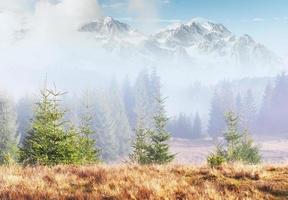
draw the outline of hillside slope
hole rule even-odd
[[[216,170],[212,170],[206,167],[180,166],[148,166],[144,167],[127,165],[119,166],[112,166],[101,165],[97,166],[78,167],[68,166],[58,166],[50,168],[46,167],[25,168],[17,167],[0,167],[0,199],[10,200],[19,199],[79,199],[100,199],[107,200],[130,199],[175,199],[179,200],[190,199],[288,199],[288,167],[260,167],[234,165],[234,167],[229,166]]]

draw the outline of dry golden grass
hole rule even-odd
[[[256,166],[244,166],[240,165],[230,166],[226,166],[219,169],[210,169],[206,167],[180,166],[135,166],[131,165],[113,166],[100,165],[98,166],[88,166],[78,167],[74,166],[38,167],[29,167],[23,168],[19,166],[7,167],[0,167],[0,199],[7,200],[39,200],[52,199],[83,200],[87,199],[100,200],[117,200],[136,199],[143,200],[147,199],[156,200],[160,199],[169,200],[222,199],[288,199],[288,166],[266,167]]]

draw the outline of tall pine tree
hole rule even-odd
[[[120,90],[117,86],[116,82],[112,82],[110,86],[108,96],[109,94],[110,109],[111,119],[113,123],[114,127],[112,131],[115,136],[116,140],[118,144],[117,154],[122,157],[127,156],[130,150],[132,137],[132,131],[130,125],[125,108],[125,107],[122,96],[120,92]]]
[[[110,101],[106,92],[99,90],[94,94],[92,95],[96,98],[94,99],[93,100],[95,105],[94,108],[94,112],[93,112],[95,117],[93,119],[93,129],[98,133],[93,136],[93,137],[96,141],[96,143],[97,147],[101,149],[101,160],[107,161],[111,161],[116,159],[118,157],[118,153],[119,145],[116,136],[113,131],[115,128],[115,124],[113,120],[113,115],[111,111]]]
[[[147,149],[147,153],[149,160],[151,164],[166,164],[174,160],[175,155],[169,153],[169,146],[168,142],[171,136],[166,130],[167,123],[169,119],[166,115],[165,106],[164,107],[165,99],[157,99],[158,105],[158,111],[154,118],[154,129],[148,131],[149,136],[151,140],[151,144],[149,145]]]
[[[165,107],[164,108],[165,99],[159,99],[157,100],[159,107],[158,113],[154,117],[154,128],[150,129],[151,128],[143,128],[143,126],[139,126],[136,130],[136,138],[134,144],[132,145],[133,151],[130,157],[131,161],[140,164],[166,164],[174,160],[175,155],[171,154],[169,151],[169,146],[168,142],[171,136],[166,130],[168,119],[166,116]]]

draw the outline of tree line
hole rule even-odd
[[[84,144],[96,147],[97,160],[101,160],[109,162],[125,157],[133,152],[133,148],[136,147],[135,140],[139,135],[140,146],[144,144],[148,141],[148,145],[156,140],[152,137],[155,132],[155,117],[159,112],[163,106],[159,101],[161,98],[161,86],[160,79],[155,69],[150,73],[146,70],[142,70],[135,81],[132,85],[128,78],[125,80],[123,85],[119,88],[116,82],[112,82],[107,90],[94,90],[86,91],[79,97],[67,98],[65,94],[61,100],[54,100],[61,109],[56,116],[60,117],[52,124],[54,134],[59,135],[69,136],[70,140],[69,144]],[[203,125],[200,115],[197,112],[192,119],[188,115],[182,114],[165,122],[166,129],[173,137],[194,138],[200,138],[204,136],[206,132],[215,139],[222,137],[227,125],[225,118],[225,113],[232,111],[239,116],[239,130],[243,131],[248,127],[254,133],[260,132],[260,124],[266,132],[274,130],[281,132],[286,132],[286,125],[284,121],[287,114],[286,107],[286,92],[288,79],[285,74],[281,74],[276,78],[276,82],[267,86],[261,107],[257,108],[254,99],[252,90],[248,90],[244,96],[239,94],[235,95],[228,83],[222,83],[216,89],[211,102],[210,118],[207,130]],[[7,95],[0,95],[0,129],[1,133],[0,148],[1,149],[0,156],[2,160],[14,160],[13,156],[17,150],[17,146],[22,148],[26,145],[27,149],[35,144],[26,141],[37,128],[45,133],[48,129],[39,129],[35,125],[33,120],[44,118],[38,116],[39,108],[39,103],[43,97],[41,92],[40,98],[22,98],[16,107]],[[63,95],[56,92],[58,91],[49,90],[46,95],[55,98]],[[63,117],[63,127],[57,128],[56,121]],[[89,159],[76,153],[73,158],[81,157],[89,162]],[[22,163],[30,159],[22,157]],[[90,149],[90,153],[95,151]],[[153,146],[159,146],[154,143]],[[80,145],[77,151],[81,149]],[[39,136],[39,140],[43,137]],[[39,120],[37,123],[41,124]],[[164,135],[163,138],[168,137]]]
[[[95,140],[95,145],[97,152],[101,150],[97,159],[109,162],[125,157],[131,152],[131,147],[135,137],[134,131],[140,124],[150,129],[154,127],[154,116],[158,111],[160,106],[157,99],[160,99],[160,79],[155,69],[150,74],[147,70],[143,70],[139,75],[134,84],[132,85],[127,77],[121,89],[117,83],[112,81],[108,89],[102,90],[87,90],[79,97],[69,97],[56,91],[44,89],[41,93],[40,98],[35,98],[27,97],[20,100],[17,106],[13,106],[13,103],[8,98],[3,101],[3,115],[5,118],[2,124],[4,128],[10,128],[11,130],[3,130],[3,145],[3,153],[8,143],[13,142],[19,146],[21,151],[25,146],[26,155],[34,155],[38,154],[30,149],[39,145],[37,141],[43,139],[42,135],[33,133],[41,133],[50,138],[54,135],[66,137],[70,138],[67,144],[71,144],[71,148],[65,148],[69,151],[76,148],[78,143],[80,149],[82,143],[92,147],[92,141],[87,139]],[[40,105],[46,107],[50,104],[56,113],[45,113],[49,116],[41,116],[38,112],[45,112],[39,108]],[[42,145],[46,146],[50,146],[52,151],[53,144],[61,146],[66,144],[58,143],[59,138]],[[25,153],[20,151],[21,158],[21,162],[33,163],[39,161],[28,161],[33,158],[24,158]],[[72,157],[76,159],[83,158],[89,162],[89,159],[84,156],[74,154]],[[52,117],[54,121],[46,122],[40,121],[44,118]],[[9,137],[4,141],[5,136]],[[32,137],[33,140],[26,140]],[[45,163],[45,158],[41,162]],[[38,127],[42,124],[44,127]],[[94,132],[98,134],[90,134]],[[17,145],[10,145],[14,147]],[[84,162],[83,160],[78,162]]]
[[[93,164],[101,162],[101,149],[96,148],[96,141],[91,136],[97,133],[92,129],[91,124],[93,117],[89,103],[85,102],[83,111],[79,125],[77,126],[69,121],[65,120],[65,115],[68,111],[61,107],[61,102],[63,93],[57,91],[56,88],[52,90],[46,87],[40,91],[40,99],[36,104],[34,110],[34,116],[31,122],[31,126],[21,145],[16,145],[14,136],[11,132],[7,132],[1,145],[0,164],[10,164],[14,162],[18,162],[24,165],[47,165],[49,166],[63,164],[77,164],[81,165],[86,164]],[[165,105],[165,99],[160,96],[157,100],[157,110],[153,118],[151,127],[144,125],[143,121],[139,122],[135,130],[135,137],[131,145],[132,150],[129,156],[131,162],[143,165],[152,164],[166,164],[174,161],[175,155],[170,153],[168,142],[171,136],[166,130],[169,118],[166,116]],[[224,134],[226,141],[222,146],[218,146],[217,152],[211,155],[207,158],[208,164],[212,167],[216,167],[225,162],[232,162],[239,161],[250,164],[255,164],[260,162],[261,158],[259,154],[258,147],[254,145],[252,139],[247,139],[247,133],[241,135],[238,131],[238,117],[231,112],[227,114],[226,122],[228,127]],[[0,130],[4,132],[8,130]]]
[[[47,166],[62,164],[91,164],[101,162],[101,158],[103,149],[97,148],[96,144],[97,140],[91,136],[95,135],[99,137],[99,133],[93,130],[92,124],[93,118],[92,110],[88,101],[83,102],[84,107],[80,116],[80,122],[77,127],[71,120],[65,120],[65,114],[69,112],[61,106],[64,93],[59,92],[55,89],[49,89],[45,87],[41,91],[39,101],[35,104],[33,116],[30,127],[27,131],[25,136],[21,144],[17,145],[15,136],[12,131],[8,130],[9,125],[5,123],[1,132],[0,164],[11,164],[11,162],[18,162],[24,165],[49,165]],[[136,136],[131,144],[132,150],[130,157],[130,161],[142,164],[163,164],[171,162],[174,158],[174,155],[170,154],[168,142],[170,135],[166,130],[167,120],[164,105],[164,100],[160,96],[156,100],[158,108],[152,120],[153,126],[145,125],[144,120],[139,122],[136,129]],[[10,114],[3,112],[3,121],[10,122]],[[113,148],[112,145],[107,148]]]
[[[286,120],[288,117],[288,108],[287,104],[288,96],[288,76],[284,73],[277,76],[274,80],[267,84],[264,93],[261,104],[257,104],[255,96],[252,89],[248,89],[245,93],[234,93],[229,82],[223,82],[216,88],[211,101],[209,121],[207,131],[210,136],[214,138],[221,136],[225,128],[225,121],[224,114],[231,110],[238,114],[241,122],[239,125],[241,129],[248,128],[255,134],[268,136],[272,134],[285,136],[288,130],[288,126]]]

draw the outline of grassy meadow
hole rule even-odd
[[[204,199],[202,200],[213,199],[288,199],[288,166],[246,166],[238,164],[230,166],[223,166],[216,169],[212,169],[205,166],[199,167],[184,165],[173,165],[161,166],[153,165],[149,166],[127,165],[117,165],[66,166],[44,167],[40,166],[32,167],[10,166],[4,166],[0,167],[0,200],[42,200],[46,199],[73,200],[115,200],[134,199],[168,200],[172,199],[179,200]]]

